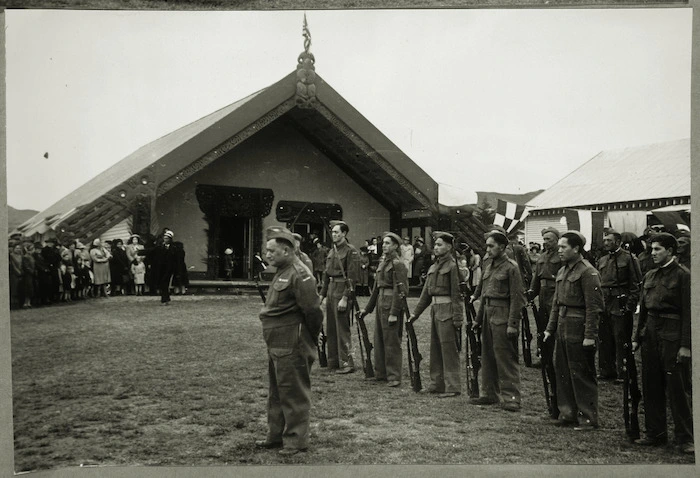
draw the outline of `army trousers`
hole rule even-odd
[[[328,369],[336,369],[340,367],[354,367],[354,363],[351,351],[351,343],[350,312],[352,308],[352,303],[348,300],[347,310],[341,312],[338,309],[338,302],[342,299],[345,288],[345,284],[341,281],[333,281],[329,283],[326,300],[326,322]]]
[[[509,308],[505,306],[484,304],[484,316],[482,330],[482,351],[481,362],[482,384],[480,395],[505,403],[515,403],[520,405],[521,401],[520,386],[520,371],[518,361],[518,347],[517,340],[507,338],[507,327]]]
[[[653,439],[667,438],[667,410],[666,399],[668,395],[674,426],[675,443],[682,444],[693,441],[693,430],[690,385],[691,380],[688,363],[677,363],[677,354],[680,347],[680,333],[665,333],[677,324],[665,324],[670,321],[680,323],[680,320],[656,318],[649,316],[641,345],[642,353],[642,373],[646,436]]]
[[[452,303],[434,303],[431,307],[431,336],[430,359],[430,376],[431,382],[427,390],[436,392],[461,393],[459,353],[457,347],[456,329],[453,322]]]
[[[623,364],[623,360],[625,356],[625,351],[624,347],[625,343],[630,343],[632,330],[632,318],[631,314],[622,315],[618,310],[614,311],[608,310],[602,314],[599,326],[599,367],[600,375],[605,378],[624,378]]]
[[[376,313],[376,321],[374,335],[374,363],[376,380],[401,381],[402,369],[402,353],[400,335],[400,327],[399,320],[391,324],[388,321],[392,303],[393,296],[384,296],[380,294],[377,304]]]
[[[309,413],[311,406],[311,393],[310,374],[315,352],[310,334],[299,324],[268,329],[263,331],[268,350],[269,366],[268,419],[268,430],[267,441],[274,443],[283,443],[285,448],[307,449],[309,439]]]
[[[554,350],[554,367],[556,378],[556,393],[560,419],[571,422],[576,422],[580,425],[587,425],[598,426],[598,387],[595,366],[595,347],[583,347],[585,316],[560,316],[559,319]]]

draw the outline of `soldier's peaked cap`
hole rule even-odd
[[[288,229],[284,227],[278,226],[271,226],[266,229],[266,234],[267,240],[276,239],[280,239],[288,242],[290,246],[294,246],[294,238],[292,232]]]
[[[454,242],[454,236],[448,232],[436,231],[433,234],[434,240],[441,239],[445,242],[451,244],[451,246]]]
[[[484,239],[486,239],[492,235],[495,234],[499,234],[505,236],[507,239],[507,234],[506,229],[501,226],[497,225],[493,224],[495,225],[490,225],[489,228],[488,232],[484,234]]]
[[[616,230],[612,228],[609,228],[605,233],[605,235],[615,235],[618,239],[621,238],[621,234]]]
[[[384,232],[382,236],[383,239],[387,237],[391,238],[396,244],[401,245],[402,241],[399,235],[396,234],[392,232]]]
[[[302,236],[298,233],[292,233],[293,238],[298,241],[301,242],[302,240]]]
[[[553,227],[548,227],[543,229],[542,228],[541,235],[543,236],[547,233],[553,233],[558,239],[560,235],[560,231]]]

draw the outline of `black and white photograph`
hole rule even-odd
[[[5,10],[6,171],[8,256],[7,303],[13,459],[2,471],[50,476],[55,473],[183,473],[316,473],[318,468],[355,474],[347,465],[416,465],[414,473],[547,474],[563,465],[638,465],[639,474],[696,474],[692,400],[691,284],[691,89],[694,9],[683,3],[670,8],[544,8],[194,11],[15,9]],[[433,465],[475,465],[441,469]]]

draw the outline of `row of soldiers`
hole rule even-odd
[[[617,335],[620,340],[642,345],[646,436],[636,441],[642,445],[658,445],[666,442],[666,390],[668,390],[675,428],[676,445],[685,453],[694,453],[688,367],[690,354],[689,272],[672,259],[679,245],[670,233],[653,236],[651,255],[656,267],[646,275],[642,284],[632,271],[635,258],[619,247],[619,234],[609,230],[605,240],[611,255],[600,263],[600,272],[582,257],[586,239],[579,231],[568,231],[560,235],[556,228],[543,230],[544,252],[538,261],[527,293],[518,263],[509,256],[509,240],[504,230],[495,226],[485,237],[486,250],[480,283],[468,301],[479,306],[471,326],[481,339],[481,391],[469,401],[478,405],[499,405],[507,411],[519,411],[521,402],[517,339],[525,301],[538,296],[542,312],[538,324],[543,341],[543,363],[546,353],[551,353],[556,400],[550,409],[552,422],[558,426],[570,426],[579,431],[598,429],[598,387],[595,363],[599,326],[628,330],[629,312],[635,309],[638,296],[620,293],[621,286],[636,283],[631,289],[641,290],[639,325],[633,332]],[[260,316],[268,349],[270,384],[268,399],[268,436],[256,445],[265,448],[282,448],[280,454],[294,454],[309,448],[310,371],[319,334],[327,340],[327,368],[341,374],[354,372],[349,316],[353,308],[359,319],[376,309],[376,325],[374,329],[374,368],[372,380],[385,381],[388,387],[400,387],[402,374],[401,315],[405,312],[407,328],[430,307],[431,332],[430,351],[430,385],[423,391],[444,399],[461,395],[459,346],[465,303],[460,291],[461,276],[453,254],[454,236],[445,232],[434,232],[435,262],[430,266],[420,298],[412,313],[406,309],[407,269],[399,259],[400,236],[387,231],[382,238],[382,258],[377,270],[377,281],[367,306],[361,311],[353,295],[353,283],[359,272],[359,252],[347,239],[349,228],[345,222],[333,221],[331,232],[333,245],[326,262],[320,295],[312,272],[300,261],[297,242],[289,230],[279,227],[267,228],[266,260],[278,268]],[[611,346],[606,339],[601,344],[602,365],[609,367],[611,351],[617,352],[614,339]],[[622,312],[624,327],[617,323],[616,312]],[[326,337],[323,330],[323,307],[326,311]]]

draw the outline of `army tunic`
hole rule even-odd
[[[518,263],[504,255],[486,262],[481,285],[480,310],[477,316],[477,321],[482,327],[482,385],[479,396],[506,403],[514,403],[519,407],[521,402],[520,387],[520,373],[518,365],[518,343],[507,337],[507,327],[518,329],[521,319],[521,310],[525,303],[524,288]]]
[[[383,257],[377,268],[375,286],[365,310],[369,314],[377,307],[374,340],[374,359],[375,375],[377,380],[401,381],[402,355],[400,335],[400,322],[389,323],[388,316],[400,316],[402,309],[401,294],[407,294],[408,290],[407,284],[408,276],[406,265],[395,256],[390,258]]]
[[[310,371],[315,355],[315,343],[323,320],[323,316],[314,278],[310,274],[307,268],[295,259],[291,264],[278,270],[270,285],[266,302],[260,313],[264,338],[268,351],[269,386],[268,401],[268,432],[267,441],[271,443],[283,443],[285,448],[293,448],[304,449],[308,447],[309,433],[309,412],[311,405]]]
[[[422,292],[413,314],[417,318],[432,303],[430,312],[431,316],[430,376],[431,382],[427,390],[433,392],[461,393],[459,353],[457,349],[455,330],[462,325],[464,313],[459,288],[460,280],[457,263],[451,255],[445,255],[430,266]]]
[[[357,248],[346,241],[331,249],[327,257],[323,278],[323,284],[320,294],[322,298],[326,297],[327,344],[328,368],[333,369],[341,367],[355,367],[351,351],[350,311],[352,307],[351,298],[351,291],[360,279],[360,255]],[[338,302],[343,298],[348,300],[347,310],[343,311],[338,311]],[[344,280],[343,273],[348,281]]]
[[[554,366],[556,374],[556,384],[557,400],[561,420],[598,427],[598,390],[595,367],[595,347],[583,347],[583,339],[597,340],[599,317],[604,308],[603,299],[598,271],[585,259],[580,258],[574,262],[563,266],[557,274],[553,305],[546,331],[556,335],[554,354]]]
[[[601,257],[598,263],[598,267],[604,299],[605,309],[600,321],[599,334],[600,345],[599,356],[600,376],[607,378],[623,378],[623,360],[625,353],[624,345],[629,343],[631,339],[633,314],[639,299],[639,287],[641,282],[640,269],[636,258],[629,252],[620,248],[614,252]]]
[[[666,396],[668,396],[673,419],[675,440],[678,445],[693,441],[692,417],[689,362],[678,363],[677,354],[681,347],[691,348],[690,272],[672,260],[667,266],[650,270],[644,278],[640,302],[640,318],[634,341],[642,344],[642,371],[646,434],[648,438],[657,439],[666,438]]]
[[[557,274],[562,265],[558,252],[555,248],[554,250],[550,251],[545,250],[540,256],[536,262],[532,280],[530,286],[534,297],[539,297],[540,317],[537,326],[539,331],[543,331],[547,324],[551,311],[555,288]]]

